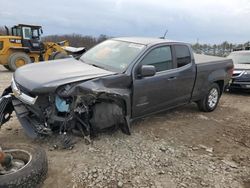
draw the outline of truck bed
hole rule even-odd
[[[205,55],[198,54],[194,54],[194,58],[195,60],[197,73],[196,78],[195,85],[193,91],[192,100],[195,101],[199,100],[201,97],[205,95],[210,84],[215,80],[219,80],[223,81],[221,82],[222,86],[225,86],[223,82],[227,83],[230,79],[230,75],[228,74],[228,70],[233,67],[233,63],[231,59],[224,58],[220,57]]]

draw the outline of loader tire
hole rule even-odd
[[[63,59],[71,57],[70,56],[62,52],[56,52],[52,54],[51,57],[52,60]]]
[[[45,178],[46,178],[48,167],[47,159],[45,151],[41,148],[39,147],[35,147],[31,145],[11,145],[3,147],[2,146],[2,150],[7,154],[11,154],[13,157],[13,162],[16,158],[16,160],[23,161],[25,165],[16,171],[8,174],[1,173],[2,172],[0,169],[0,188],[36,188],[41,186]]]
[[[24,65],[31,63],[31,61],[30,57],[26,54],[22,52],[15,52],[17,53],[13,53],[12,56],[11,54],[8,60],[8,65],[11,71],[15,71],[18,68]]]

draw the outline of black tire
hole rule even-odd
[[[22,52],[16,52],[11,55],[10,56],[8,60],[8,65],[12,72],[13,71],[14,71],[21,66],[31,63],[31,61],[30,57],[26,54]],[[19,64],[17,63],[19,59],[20,60],[22,61],[22,64]]]
[[[62,52],[56,52],[52,54],[50,58],[52,60],[63,59],[71,57],[70,56]]]
[[[48,167],[46,154],[44,150],[42,148],[29,145],[11,145],[13,146],[2,147],[3,151],[7,153],[7,154],[12,152],[13,158],[15,155],[17,159],[21,159],[26,160],[27,156],[26,152],[27,153],[31,156],[29,162],[22,168],[16,172],[10,174],[0,175],[0,188],[33,188],[40,187],[47,174],[47,171]]]
[[[11,71],[10,67],[7,65],[3,65],[7,70]]]
[[[200,110],[204,112],[210,112],[215,110],[218,104],[221,94],[220,88],[218,84],[214,83],[209,87],[207,94],[204,97],[204,98],[198,101],[197,100],[197,104],[199,109]]]

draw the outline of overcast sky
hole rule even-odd
[[[43,26],[45,35],[54,34],[69,34],[73,33],[97,36],[104,34],[111,36],[146,36],[159,37],[163,35],[166,29],[168,29],[167,38],[195,43],[198,38],[200,43],[219,43],[226,40],[236,43],[245,42],[250,40],[250,0],[53,0],[0,0],[1,7],[0,16],[0,25],[6,25],[10,26],[19,23],[39,24]]]

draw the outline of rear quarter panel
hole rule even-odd
[[[231,59],[227,59],[223,60],[204,63],[200,63],[196,64],[197,74],[196,80],[193,92],[192,101],[196,101],[202,98],[206,95],[210,85],[215,82],[222,81],[223,81],[223,90],[226,85],[227,85],[231,78],[229,71],[233,67],[233,63]]]

